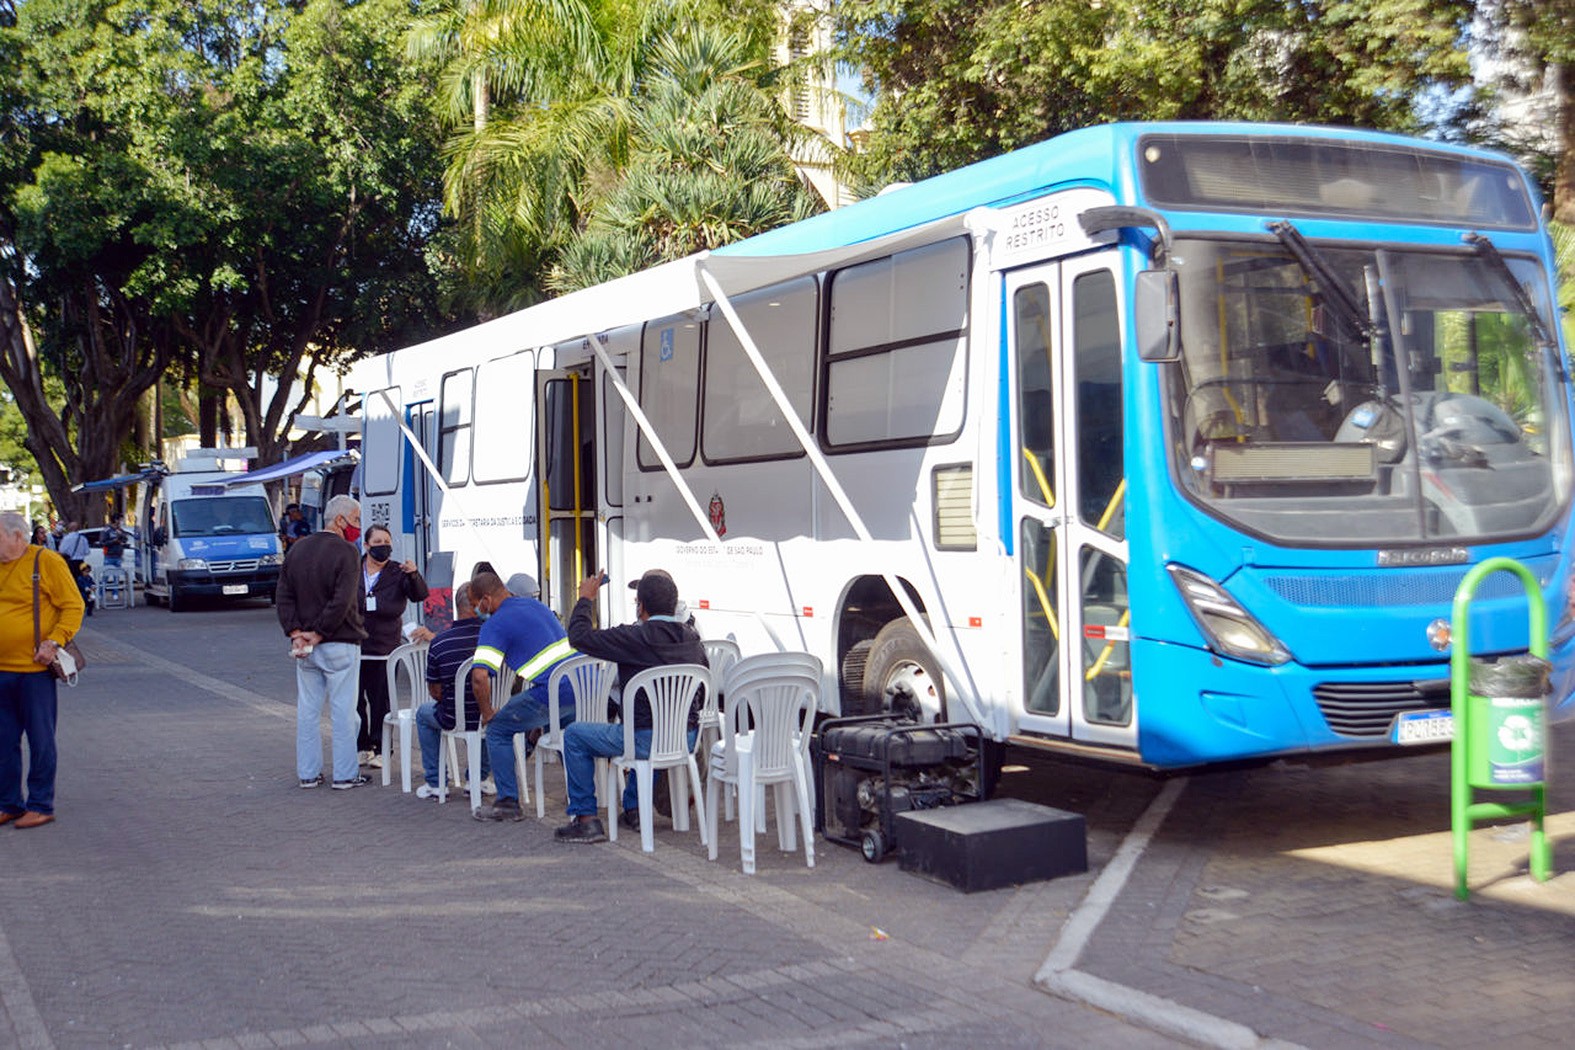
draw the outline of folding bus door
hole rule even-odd
[[[583,369],[537,372],[537,436],[538,530],[542,600],[565,619],[576,601],[579,582],[599,565],[597,538],[597,496],[594,387],[588,366]]]
[[[1022,657],[1018,727],[1026,734],[1126,747],[1137,745],[1131,690],[1123,450],[1121,349],[1115,255],[1103,253],[1014,271],[1005,276],[1005,310],[1014,371],[1016,550]]]

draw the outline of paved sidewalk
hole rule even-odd
[[[1220,1023],[1185,1029],[1206,1045],[1564,1047],[1575,1016],[1575,776],[1575,724],[1555,733],[1551,807],[1556,879],[1530,882],[1523,827],[1480,828],[1472,834],[1472,901],[1452,900],[1446,755],[1308,769],[1282,766],[1191,775],[1087,941],[1075,970],[1115,990],[1111,1014],[1036,989],[1033,979],[1112,864],[1166,780],[1014,753],[1006,791],[1088,815],[1090,873],[987,894],[963,895],[819,841],[815,869],[758,838],[759,875],[743,877],[730,829],[713,864],[697,841],[659,821],[657,852],[642,855],[634,833],[611,845],[561,846],[550,835],[561,819],[562,773],[549,769],[547,820],[481,826],[458,800],[439,807],[391,788],[301,792],[293,783],[293,672],[266,607],[172,615],[143,608],[96,617],[84,640],[94,661],[80,689],[62,693],[60,822],[33,832],[0,831],[8,891],[0,900],[0,1047],[268,1047],[594,1046],[1161,1047],[1178,1043],[1149,1025],[1198,1010]]]
[[[33,832],[0,831],[8,891],[0,900],[0,1047],[245,1047],[618,1046],[1161,1047],[1169,1040],[1095,1010],[1042,995],[1026,979],[1081,889],[1071,880],[970,898],[822,843],[815,870],[762,842],[760,877],[744,877],[732,862],[709,863],[694,836],[661,829],[656,853],[641,854],[636,835],[605,846],[564,846],[550,839],[561,809],[542,822],[482,826],[461,803],[433,804],[391,788],[301,791],[294,782],[293,674],[267,610],[181,614],[139,608],[93,625],[83,639],[93,661],[81,687],[62,695],[59,823]]]
[[[1478,826],[1470,837],[1469,903],[1454,899],[1448,753],[1329,768],[1274,767],[1194,776],[1083,956],[1083,970],[1247,1026],[1260,1035],[1316,1047],[1567,1047],[1575,1018],[1575,723],[1554,732],[1548,830],[1554,853],[1554,878],[1539,884],[1527,875],[1529,835],[1525,822]]]

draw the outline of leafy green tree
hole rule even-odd
[[[355,353],[415,341],[432,328],[434,290],[425,265],[425,244],[438,223],[438,131],[426,104],[426,89],[403,53],[411,9],[405,0],[326,0],[260,4],[247,0],[153,0],[134,6],[107,0],[28,0],[0,22],[0,59],[18,73],[0,132],[26,147],[0,165],[0,264],[10,266],[0,284],[0,319],[9,351],[0,372],[29,421],[30,443],[57,503],[69,505],[68,484],[115,470],[143,392],[173,366],[204,387],[235,393],[251,439],[268,460],[277,456],[292,419],[316,374]],[[51,369],[66,382],[65,408],[54,411],[42,394],[41,376]]]
[[[873,187],[894,179],[914,180],[1022,146],[1079,126],[1124,119],[1243,119],[1339,123],[1408,130],[1419,126],[1413,99],[1425,86],[1468,84],[1471,71],[1462,41],[1473,12],[1468,0],[1124,0],[844,0],[833,9],[838,56],[861,69],[876,100],[868,150],[848,164],[850,173]]]
[[[751,75],[755,69],[748,40],[740,33],[707,26],[692,26],[658,38],[648,59],[652,71],[629,104],[631,156],[612,187],[592,202],[584,233],[565,245],[547,282],[556,293],[589,286],[657,263],[721,245],[806,217],[819,209],[818,199],[795,174],[787,149],[796,138],[808,133],[791,124],[774,94]]]
[[[1536,154],[1551,184],[1554,214],[1562,223],[1575,224],[1575,72],[1575,3],[1570,0],[1485,0],[1481,6],[1487,47],[1499,61],[1499,85],[1517,92],[1545,88],[1552,90],[1553,128],[1531,128],[1540,140],[1542,133],[1551,131],[1552,150],[1530,141],[1514,128],[1502,127],[1495,130],[1512,150]]]
[[[599,202],[625,184],[625,170],[641,145],[633,140],[651,80],[678,72],[661,66],[673,54],[662,42],[697,27],[726,27],[737,39],[725,59],[702,49],[691,50],[683,60],[702,64],[726,61],[725,74],[765,88],[774,81],[768,60],[778,12],[768,0],[748,0],[725,7],[716,0],[555,0],[553,23],[543,25],[537,5],[520,0],[450,0],[411,33],[411,52],[443,61],[439,97],[444,120],[454,131],[446,151],[445,208],[457,220],[445,245],[447,256],[463,269],[471,305],[484,313],[518,308],[547,293],[543,277],[588,227]],[[621,268],[650,253],[622,251],[617,237],[602,228],[598,244],[581,249],[573,269],[583,274],[591,257],[602,260],[598,273],[628,272]],[[553,289],[575,285],[565,268]],[[738,62],[740,47],[749,60]]]

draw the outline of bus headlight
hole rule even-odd
[[[206,571],[209,565],[205,559],[197,558],[183,558],[178,561],[177,568],[186,571]]]
[[[263,566],[270,566],[282,564],[282,555],[275,553],[262,555],[259,559],[259,564]]]
[[[1172,564],[1168,568],[1188,610],[1214,650],[1241,660],[1266,665],[1278,665],[1290,661],[1292,655],[1271,633],[1233,599],[1221,586],[1202,574]]]

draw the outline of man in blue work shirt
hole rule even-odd
[[[479,615],[485,616],[475,652],[471,683],[485,729],[485,742],[497,791],[495,802],[474,812],[476,819],[486,821],[523,820],[512,742],[515,733],[526,733],[526,752],[528,756],[540,731],[551,723],[547,692],[547,680],[554,666],[575,654],[567,640],[565,630],[550,609],[536,598],[513,596],[497,573],[483,570],[470,580],[471,598]],[[491,674],[505,666],[514,668],[525,690],[495,705]],[[566,679],[560,690],[560,725],[574,721],[573,688]]]

